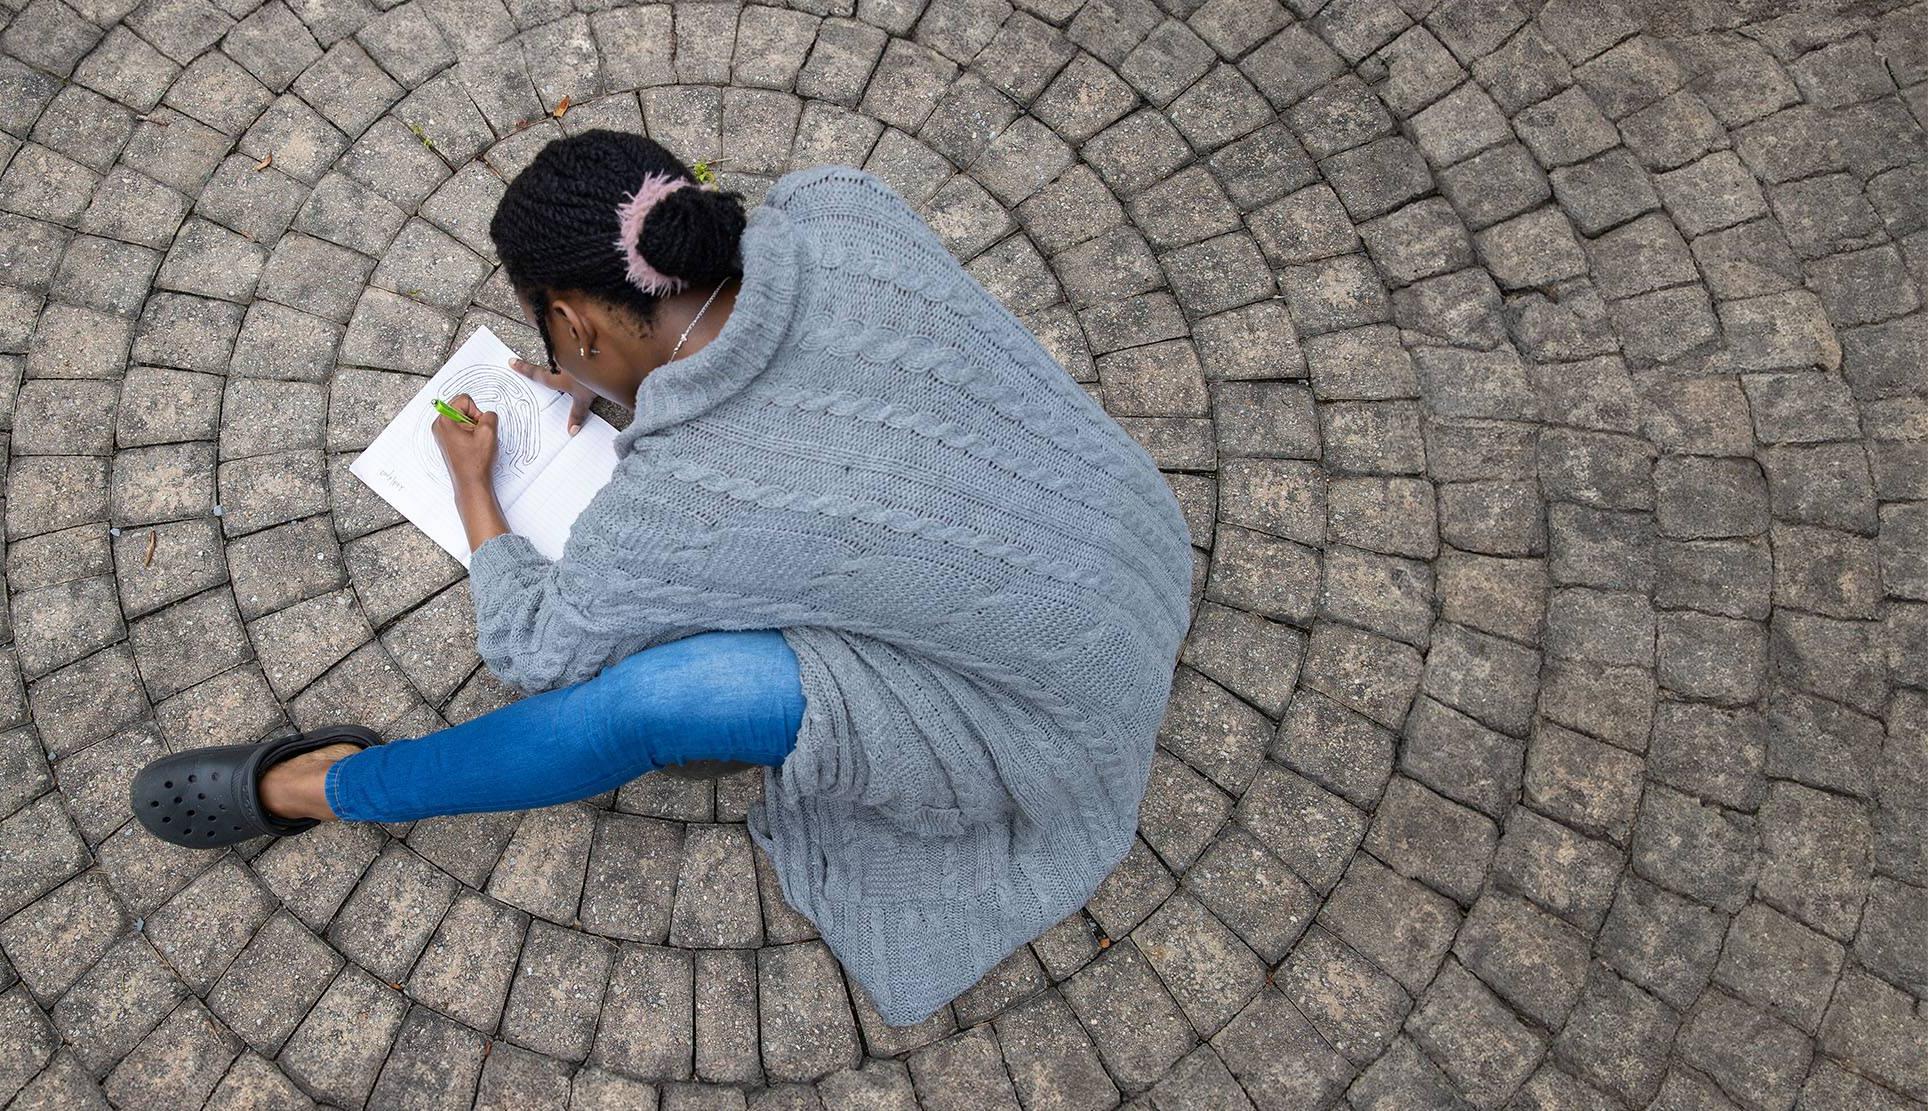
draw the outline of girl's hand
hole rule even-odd
[[[568,421],[569,435],[575,435],[585,422],[592,402],[596,395],[591,388],[567,372],[558,369],[552,373],[548,367],[540,366],[517,357],[511,357],[511,367],[532,380],[571,395],[572,403]]]
[[[491,472],[497,445],[497,414],[480,410],[468,394],[462,393],[450,399],[450,405],[476,423],[466,425],[439,413],[432,424],[432,431],[441,449],[451,478],[458,487],[473,482],[492,490]]]

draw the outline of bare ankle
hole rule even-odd
[[[325,821],[337,819],[326,798],[325,775],[328,767],[338,760],[359,750],[359,746],[343,743],[300,754],[271,766],[262,776],[257,790],[263,806],[271,814],[287,820],[310,818]]]

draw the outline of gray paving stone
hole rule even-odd
[[[1080,1018],[1112,1075],[1126,1091],[1147,1087],[1196,1044],[1197,1036],[1174,1000],[1163,987],[1141,949],[1130,940],[1112,945],[1096,960],[1060,985],[1066,1002]]]
[[[298,601],[344,586],[345,574],[339,552],[325,518],[310,518],[240,538],[228,547],[227,561],[235,577],[235,597],[243,619],[251,620]]]
[[[571,1087],[571,1075],[564,1063],[523,1049],[510,1043],[485,1041],[483,1052],[484,1057],[475,1094],[475,1106],[493,1109],[545,1104],[555,1106],[565,1104]]]
[[[1195,898],[1182,892],[1169,899],[1132,935],[1147,959],[1201,1036],[1208,1036],[1229,1021],[1263,985],[1267,978],[1264,962]]]
[[[1623,1098],[1641,1103],[1659,1091],[1664,1063],[1654,1050],[1671,1042],[1679,1025],[1679,1013],[1596,963],[1589,972],[1586,989],[1576,1011],[1554,1046],[1555,1056],[1586,1079]]]
[[[342,958],[285,911],[272,916],[227,968],[208,994],[209,1007],[232,1029],[264,1056],[278,1051],[342,966]]]
[[[1232,801],[1208,780],[1177,759],[1161,751],[1154,754],[1150,780],[1141,813],[1143,835],[1169,866],[1180,870],[1194,860],[1214,836],[1232,809]]]
[[[1709,992],[1682,1023],[1679,1043],[1681,1058],[1700,1068],[1743,1099],[1765,1105],[1791,1104],[1806,1074],[1813,1052],[1808,1036],[1768,1014],[1721,992]]]
[[[1511,1014],[1494,994],[1455,961],[1449,961],[1421,1000],[1410,1025],[1415,1042],[1434,1056],[1457,1088],[1476,1103],[1496,1102],[1513,1094],[1539,1063],[1545,1044],[1542,1037]]]
[[[407,984],[410,996],[479,1031],[494,1031],[502,1012],[526,928],[526,915],[475,895],[460,893],[409,973]]]
[[[1322,439],[1334,470],[1386,474],[1415,474],[1424,470],[1420,406],[1411,400],[1380,402],[1339,402],[1322,407]]]
[[[1753,902],[1733,920],[1714,973],[1715,980],[1739,995],[1809,1032],[1816,1031],[1843,964],[1842,946],[1762,904]]]
[[[1449,626],[1435,630],[1435,643],[1426,660],[1421,687],[1426,694],[1478,720],[1487,727],[1515,736],[1527,735],[1533,708],[1534,677],[1540,665],[1541,654],[1506,640],[1467,629]]]
[[[1335,1100],[1351,1079],[1354,1071],[1342,1056],[1325,1044],[1317,1032],[1280,991],[1267,989],[1210,1041],[1225,1065],[1262,1111],[1295,1105],[1318,1105]]]
[[[1880,220],[1851,175],[1837,173],[1776,186],[1769,192],[1769,201],[1797,255],[1811,260],[1830,253],[1872,245],[1880,240]]]
[[[187,994],[187,987],[166,968],[146,941],[136,934],[123,935],[50,1010],[53,1026],[84,1067],[96,1078],[102,1077],[164,1019],[169,1011]]]
[[[1790,73],[1811,102],[1828,107],[1864,100],[1893,90],[1893,79],[1867,38],[1857,38],[1828,46],[1805,55],[1790,67]]]
[[[1431,980],[1462,918],[1453,901],[1395,873],[1369,856],[1354,856],[1344,881],[1332,893],[1318,915],[1318,922],[1399,982],[1409,993],[1419,991]]]
[[[15,600],[18,613],[16,633],[23,673],[29,680],[51,672],[121,638],[127,630],[119,612],[112,580],[98,576],[24,592]]]
[[[1722,934],[1727,925],[1723,915],[1633,877],[1620,890],[1600,934],[1600,956],[1611,968],[1678,1008],[1690,1005],[1708,982],[1721,955]]]
[[[925,1106],[949,1108],[982,1107],[1019,1107],[1015,1091],[1000,1059],[999,1043],[988,1026],[980,1026],[920,1050],[907,1058],[914,1088]]]
[[[208,1098],[241,1048],[241,1042],[216,1022],[200,1002],[189,998],[172,1012],[107,1075],[101,1091],[124,1107],[187,1107]]]
[[[217,588],[138,620],[129,626],[129,637],[150,699],[157,702],[247,660],[252,653],[231,591]]]
[[[1366,631],[1418,646],[1426,644],[1431,616],[1431,575],[1420,562],[1340,546],[1326,553],[1321,608],[1324,616],[1360,626]]]
[[[855,1067],[861,1056],[855,1021],[850,1015],[847,995],[839,984],[841,975],[829,950],[818,940],[765,948],[758,951],[759,998],[791,1000],[791,1006],[759,1008],[765,1071],[774,1080],[815,1080],[839,1069]]]
[[[170,108],[162,107],[151,114],[149,120],[138,125],[121,157],[124,164],[184,193],[197,193],[214,172],[230,145],[231,137]]]
[[[1302,932],[1318,907],[1314,890],[1250,835],[1235,828],[1227,830],[1185,873],[1184,882],[1240,938],[1270,964],[1287,952]]]
[[[1836,325],[1876,323],[1908,313],[1918,307],[1920,300],[1903,267],[1900,255],[1891,245],[1837,254],[1809,263],[1810,282]]]
[[[1500,558],[1446,550],[1436,566],[1437,586],[1441,616],[1452,622],[1492,634],[1533,644],[1538,642],[1545,603],[1546,565],[1538,560]]]
[[[215,439],[222,385],[216,376],[161,367],[138,366],[131,369],[119,389],[119,404],[110,428],[114,442],[122,448]]]
[[[289,697],[371,636],[367,622],[349,591],[339,591],[303,601],[250,623],[249,632],[264,665],[266,676],[278,696]]]
[[[102,871],[92,868],[56,888],[0,925],[0,942],[26,989],[37,1003],[49,1008],[114,945],[131,923]]]
[[[491,896],[552,921],[573,921],[582,896],[584,871],[596,822],[592,813],[585,805],[573,804],[528,811],[490,876],[487,891]]]
[[[682,845],[682,870],[677,880],[677,894],[669,932],[670,945],[689,948],[756,947],[763,943],[763,929],[753,884],[753,865],[748,837],[735,825],[699,826],[688,827]]]
[[[1482,884],[1498,840],[1498,830],[1491,820],[1444,798],[1406,777],[1393,777],[1375,812],[1363,846],[1402,874],[1448,894],[1463,904],[1470,904]]]
[[[318,451],[300,450],[268,454],[221,463],[217,478],[222,525],[226,535],[237,536],[269,526],[305,517],[326,510],[328,493],[322,454]]]
[[[1326,1041],[1355,1064],[1366,1065],[1380,1057],[1413,1007],[1411,997],[1392,979],[1323,928],[1314,926],[1276,974],[1275,982]]]
[[[384,850],[369,867],[326,931],[328,943],[364,968],[387,980],[400,980],[420,954],[455,895],[455,882],[412,854],[397,847]]]
[[[1920,1020],[1910,1012],[1914,1002],[1909,995],[1855,969],[1845,973],[1823,1028],[1821,1046],[1837,1056],[1852,1056],[1868,1073],[1918,1100],[1928,1089],[1928,1076],[1923,1075],[1922,1062],[1911,1048],[1921,1036]]]
[[[1790,612],[1777,613],[1770,625],[1770,677],[1783,679],[1794,687],[1841,701],[1863,713],[1879,713],[1882,680],[1874,668],[1877,661],[1869,657],[1871,625],[1864,622],[1852,622]]]
[[[128,790],[135,773],[146,763],[168,753],[153,726],[137,726],[60,760],[53,768],[70,816],[88,843],[97,843],[125,823],[129,815]]]
[[[1503,288],[1519,288],[1543,285],[1585,273],[1588,263],[1576,241],[1566,220],[1555,208],[1543,208],[1480,232],[1475,238],[1481,257]]]
[[[487,1041],[479,1034],[423,1007],[411,1007],[404,1021],[367,1101],[389,1106],[407,1099],[421,1099],[430,1103],[466,1103],[473,1098]]]
[[[578,1062],[588,1057],[615,949],[609,942],[532,919],[502,1017],[502,1035],[542,1053]]]
[[[50,755],[73,751],[108,735],[147,710],[147,701],[141,689],[130,651],[123,645],[114,645],[34,681],[28,691],[33,718]]]
[[[101,310],[55,302],[48,304],[42,313],[33,340],[26,350],[25,377],[68,378],[117,378],[125,366],[135,327],[134,322]]]
[[[1850,932],[1867,891],[1870,841],[1868,818],[1860,804],[1792,783],[1771,784],[1760,815],[1762,846],[1759,895],[1764,900],[1829,935],[1844,939]]]
[[[229,573],[220,557],[220,533],[209,516],[123,531],[114,540],[114,567],[121,594],[121,612],[137,618],[226,581]]]
[[[238,144],[240,152],[256,160],[271,159],[270,164],[304,184],[313,186],[348,147],[347,137],[293,93],[277,97],[256,119]]]
[[[1901,1097],[1856,1074],[1848,1072],[1824,1056],[1816,1062],[1800,1095],[1801,1102],[1819,1108],[1844,1108],[1861,1106],[1875,1108],[1898,1108],[1906,1106]]]
[[[414,209],[451,175],[438,147],[434,149],[397,117],[382,117],[361,134],[338,164],[346,175],[366,185],[405,211]],[[425,136],[432,142],[439,138],[444,145],[454,147],[462,140],[457,137],[439,133]],[[481,132],[480,120],[470,122],[474,132]],[[472,139],[472,145],[481,146],[483,139]]]
[[[0,746],[9,775],[4,795],[0,795],[0,808],[11,813],[52,786],[54,781],[38,737],[29,730],[17,729],[0,736]]]
[[[1368,251],[1395,286],[1408,284],[1430,277],[1463,269],[1473,263],[1472,247],[1464,228],[1445,199],[1434,197],[1419,201],[1367,224],[1360,229]]]
[[[1284,113],[1286,121],[1301,143],[1314,158],[1322,159],[1388,133],[1393,129],[1393,119],[1362,81],[1354,77],[1342,76],[1310,91]]]
[[[1418,652],[1409,645],[1334,623],[1321,622],[1314,630],[1304,669],[1304,686],[1323,695],[1389,729],[1403,717],[1421,682],[1423,666]]]
[[[274,92],[226,54],[219,52],[206,52],[188,64],[162,99],[164,104],[227,135],[241,134],[274,97]]]
[[[425,818],[413,823],[407,835],[409,846],[430,862],[470,886],[483,886],[522,817],[521,811],[485,811]]]
[[[97,46],[81,59],[73,74],[74,80],[141,112],[151,111],[159,102],[167,87],[180,71],[180,66],[124,26],[110,27]]]
[[[237,375],[318,383],[324,379],[333,365],[336,346],[342,329],[326,320],[268,302],[257,302],[250,307],[237,337],[231,372]]]
[[[1072,1109],[1111,1106],[1118,1096],[1118,1088],[1108,1076],[1090,1036],[1059,992],[1053,991],[1038,994],[996,1017],[994,1025],[1004,1062],[1019,1099],[1025,1106]]]
[[[1587,933],[1597,931],[1612,901],[1614,881],[1625,862],[1624,854],[1606,842],[1589,839],[1528,809],[1516,808],[1502,827],[1503,833],[1495,858],[1495,879]]]
[[[1305,647],[1305,637],[1289,625],[1216,604],[1204,604],[1195,618],[1193,638],[1180,653],[1180,663],[1196,667],[1220,685],[1274,717],[1285,710]]]
[[[1498,818],[1510,807],[1521,779],[1522,742],[1481,725],[1477,720],[1427,696],[1417,699],[1404,727],[1404,739],[1399,758],[1399,768],[1442,795]]]
[[[86,209],[99,176],[82,164],[49,147],[29,142],[13,157],[0,178],[0,206],[20,215],[65,224],[73,224]]]
[[[694,952],[694,1074],[709,1082],[761,1085],[763,1080],[757,1037],[756,958],[751,950],[709,949]]]
[[[47,1066],[24,1087],[15,1102],[26,1108],[83,1107],[96,1109],[109,1107],[100,1091],[98,1084],[72,1052],[56,1051]]]
[[[849,1068],[826,1075],[816,1088],[826,1107],[832,1105],[886,1111],[916,1107],[916,1099],[908,1067],[904,1062],[891,1059],[865,1059],[860,1068]]]
[[[1384,66],[1383,70],[1368,69],[1370,76],[1384,76],[1376,85],[1379,96],[1396,115],[1406,118],[1434,102],[1465,79],[1465,70],[1449,49],[1426,27],[1417,25],[1402,31],[1367,66]],[[1303,28],[1298,28],[1300,38],[1267,57],[1264,64],[1287,94],[1296,91],[1303,82],[1316,82],[1327,76],[1326,68],[1340,66],[1341,60]],[[1272,42],[1284,43],[1293,33],[1290,29]],[[1263,50],[1247,61],[1249,65],[1256,63]]]
[[[175,237],[154,281],[155,287],[232,301],[244,301],[251,295],[268,251],[244,235],[195,216],[190,216]]]
[[[97,235],[78,236],[70,245],[49,292],[53,298],[129,317],[137,316],[160,261],[160,255],[151,248]],[[172,222],[159,235],[163,247],[172,233]],[[90,219],[85,222],[91,231],[110,231]]]
[[[1419,394],[1442,416],[1531,420],[1540,417],[1540,405],[1525,363],[1511,348],[1503,347],[1491,352],[1472,352],[1454,348],[1420,347],[1411,354],[1419,374]]]

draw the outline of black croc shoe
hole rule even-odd
[[[377,734],[360,726],[338,725],[271,738],[258,743],[203,747],[158,758],[139,770],[129,789],[133,813],[150,832],[163,840],[195,848],[219,847],[265,835],[284,836],[299,833],[321,823],[318,818],[286,819],[270,813],[261,803],[257,785],[268,767],[285,759],[332,744],[352,743],[364,748],[381,743]]]

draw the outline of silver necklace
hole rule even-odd
[[[726,277],[712,292],[699,311],[684,330],[673,350],[668,361],[674,361],[678,352],[695,324],[707,309],[730,279]]]

